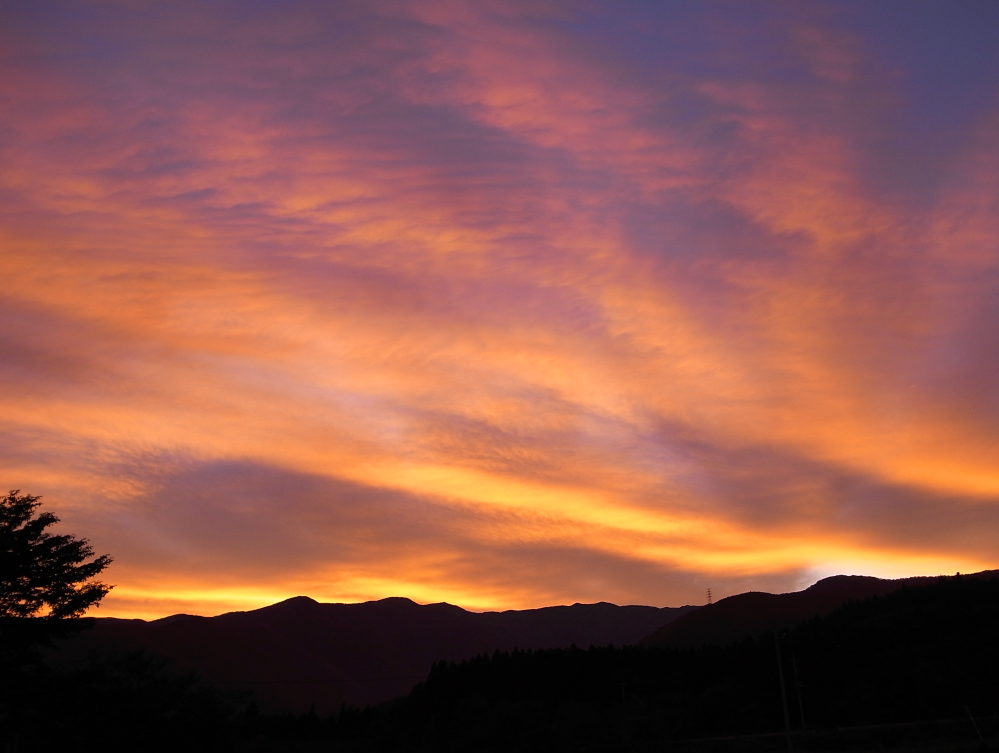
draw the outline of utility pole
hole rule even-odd
[[[979,740],[983,742],[984,740],[976,721],[975,720],[967,705],[965,705],[964,708],[970,719],[979,738]]]
[[[784,717],[787,749],[788,753],[793,753],[793,749],[789,717],[782,663],[781,654],[777,630],[775,628],[774,633],[774,639],[777,656],[777,663],[780,686],[782,704]]]
[[[804,730],[806,725],[801,691],[802,685],[798,673],[798,666],[796,658],[792,650],[791,656],[792,660],[793,675],[799,708],[800,729]]]

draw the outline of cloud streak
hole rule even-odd
[[[899,576],[993,567],[998,553],[989,536],[999,496],[995,379],[999,71],[952,118],[909,125],[900,115],[941,97],[939,82],[905,82],[919,36],[886,38],[872,9],[771,4],[754,20],[729,6],[619,13],[599,2],[585,9],[520,3],[256,4],[176,4],[165,10],[108,2],[83,10],[66,5],[7,10],[0,76],[0,269],[8,291],[0,307],[0,469],[8,486],[44,495],[69,527],[117,557],[108,613],[148,615],[243,608],[299,593],[334,601],[401,595],[483,609],[605,599],[666,605],[700,601],[703,590],[790,589],[837,569]],[[971,41],[999,17],[989,12],[952,37]],[[904,160],[894,144],[925,145],[930,134],[938,145]]]

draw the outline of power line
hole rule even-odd
[[[397,682],[408,681],[421,682],[425,680],[425,677],[398,677],[396,678],[363,678],[341,679],[297,680],[216,680],[206,679],[205,681],[212,684],[348,684],[374,682]]]

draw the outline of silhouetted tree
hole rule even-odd
[[[0,498],[0,617],[23,618],[41,616],[55,619],[79,617],[103,598],[112,587],[94,579],[112,562],[110,555],[93,556],[93,551],[86,539],[78,539],[68,535],[55,535],[47,532],[48,528],[60,520],[50,512],[37,513],[40,497],[20,494],[17,489]]]
[[[30,730],[39,728],[49,701],[64,685],[43,662],[41,649],[54,638],[67,636],[92,622],[81,618],[88,608],[98,603],[112,587],[94,579],[112,562],[108,555],[95,556],[87,540],[49,533],[48,529],[59,520],[53,513],[38,511],[40,498],[14,490],[0,498],[0,740],[10,749],[25,743],[30,750]]]
[[[224,751],[233,733],[230,723],[237,705],[246,703],[242,696],[220,692],[200,682],[194,675],[174,673],[165,660],[141,653],[93,653],[84,660],[59,661],[57,638],[66,638],[96,621],[82,616],[105,596],[112,587],[96,579],[112,561],[108,555],[96,556],[87,540],[48,532],[59,519],[51,513],[39,511],[39,497],[12,491],[0,499],[0,749],[31,753],[59,750],[112,752]]]

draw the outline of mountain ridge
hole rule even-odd
[[[731,596],[682,616],[642,639],[641,645],[675,648],[696,648],[706,645],[727,645],[739,640],[777,629],[785,629],[803,621],[827,614],[851,600],[861,600],[890,594],[902,588],[930,585],[952,576],[917,576],[895,579],[882,579],[871,576],[849,575],[828,576],[800,591],[780,594],[752,591]],[[988,579],[999,574],[999,570],[986,570],[962,576],[977,579]]]
[[[94,629],[63,643],[60,653],[66,662],[93,652],[142,650],[166,658],[176,670],[197,672],[207,683],[222,687],[251,690],[263,710],[304,712],[312,703],[323,714],[343,705],[364,706],[403,696],[425,679],[434,663],[460,661],[501,651],[618,645],[688,648],[709,644],[723,645],[776,628],[781,629],[829,612],[848,602],[887,594],[904,587],[932,584],[947,576],[926,576],[888,580],[865,576],[838,576],[827,577],[803,590],[781,594],[748,591],[705,606],[657,607],[602,602],[489,612],[472,612],[448,603],[421,604],[403,596],[352,604],[319,602],[309,596],[297,596],[254,610],[230,612],[212,617],[178,614],[151,621],[96,618]],[[987,579],[999,572],[992,570],[965,576]]]
[[[335,710],[343,703],[360,707],[403,695],[424,679],[435,661],[456,661],[502,650],[637,643],[643,636],[695,607],[618,606],[606,602],[479,613],[446,603],[420,604],[403,596],[352,604],[322,603],[303,595],[253,610],[230,612],[211,617],[173,615],[153,621],[96,618],[94,629],[64,644],[61,654],[70,660],[92,651],[121,651],[142,650],[167,658],[176,670],[196,672],[212,685],[253,690],[258,703],[263,709],[305,711],[313,702],[321,713]]]

